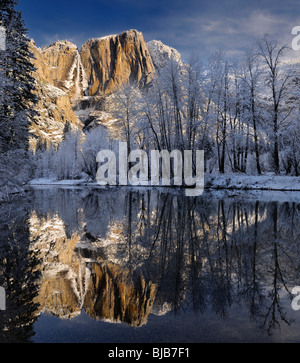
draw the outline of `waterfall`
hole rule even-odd
[[[65,82],[65,87],[69,90],[73,89],[74,87],[74,91],[72,94],[72,98],[74,103],[81,100],[82,96],[86,95],[88,90],[88,83],[85,70],[84,69],[79,51],[77,50],[73,63],[71,67],[66,81]]]
[[[87,96],[88,94],[88,90],[89,86],[88,81],[85,70],[83,66],[80,54],[79,53],[80,66],[82,77],[82,83],[83,91],[83,95]]]
[[[80,76],[81,76],[80,72],[81,70],[81,62],[79,52],[77,51],[75,63],[76,63],[76,70],[75,87],[75,99],[76,101],[80,99],[82,94],[82,86]]]

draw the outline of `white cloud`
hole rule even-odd
[[[224,49],[228,55],[235,55],[242,54],[243,50],[252,46],[255,41],[262,38],[267,33],[271,39],[277,40],[279,43],[288,44],[292,41],[291,29],[298,23],[293,17],[298,15],[277,14],[267,10],[262,10],[254,9],[246,14],[240,14],[227,12],[223,14],[219,13],[217,16],[215,13],[208,14],[204,12],[199,14],[199,12],[192,15],[178,16],[178,14],[173,14],[163,19],[157,18],[155,24],[156,31],[147,34],[148,39],[152,34],[152,39],[156,39],[159,36],[169,40],[171,46],[179,50],[184,56],[188,56],[187,52],[191,49],[203,56],[207,55],[218,49]]]

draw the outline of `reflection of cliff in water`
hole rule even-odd
[[[94,191],[85,194],[79,189],[74,191],[68,190],[37,190],[34,209],[30,219],[31,239],[35,241],[34,250],[39,250],[43,261],[38,300],[43,310],[64,318],[74,317],[83,309],[93,318],[139,326],[146,323],[150,313],[161,314],[171,310],[177,313],[182,309],[190,309],[200,314],[210,309],[225,319],[230,313],[230,308],[242,302],[246,305],[250,318],[269,331],[287,321],[281,299],[284,294],[289,294],[292,287],[298,284],[300,220],[299,204],[262,201],[239,198],[220,199],[209,196],[198,198],[188,198],[181,194],[174,194],[155,191]]]
[[[120,268],[116,265],[108,263],[99,264],[94,262],[91,266],[93,277],[90,283],[90,287],[86,298],[84,307],[86,312],[93,318],[115,322],[124,322],[134,326],[141,326],[145,324],[152,310],[156,292],[156,285],[150,281],[146,282],[143,276],[138,276],[132,277],[128,271]]]
[[[41,262],[40,268],[43,272],[39,282],[40,287],[36,301],[39,305],[39,311],[54,315],[64,319],[74,317],[80,314],[83,308],[92,318],[114,322],[125,322],[134,326],[140,326],[146,323],[148,317],[151,312],[156,290],[156,286],[150,281],[146,282],[142,275],[138,275],[109,261],[104,260],[95,249],[81,248],[75,248],[83,242],[85,237],[79,238],[81,229],[67,237],[65,224],[56,214],[38,218],[34,211],[30,218],[30,235],[33,242],[33,250],[37,252]]]

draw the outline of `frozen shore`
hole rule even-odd
[[[210,175],[205,178],[205,184],[206,188],[217,189],[245,190],[263,190],[286,191],[300,191],[300,177],[286,176],[280,176],[270,173],[271,174],[260,175],[262,176],[255,175],[227,174],[222,175],[218,174],[214,175]]]
[[[205,189],[218,189],[241,190],[263,190],[286,191],[300,191],[300,177],[286,176],[280,176],[272,174],[267,174],[259,176],[235,174],[213,174],[205,176]],[[33,180],[28,184],[31,186],[54,186],[52,185],[61,186],[98,186],[97,182],[88,181],[84,179],[76,180],[63,180],[59,181],[54,179],[47,179],[37,179]]]

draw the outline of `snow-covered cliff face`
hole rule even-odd
[[[52,145],[57,146],[63,139],[65,129],[81,130],[83,125],[79,119],[74,114],[68,94],[60,89],[48,83],[43,83],[39,81],[36,86],[39,99],[38,105],[36,107],[38,114],[30,126],[30,148],[35,151],[39,145],[50,147]]]
[[[145,42],[143,34],[135,30],[129,30],[118,35],[114,35],[88,40],[80,50],[72,43],[68,41],[58,41],[44,48],[37,48],[33,40],[31,44],[31,50],[35,58],[34,65],[36,69],[35,76],[37,83],[37,92],[40,99],[37,109],[40,115],[32,125],[31,130],[32,136],[31,145],[33,149],[40,143],[49,145],[53,143],[57,145],[63,138],[66,125],[79,129],[83,128],[83,122],[89,118],[89,110],[93,112],[98,98],[106,98],[119,90],[121,86],[130,82],[135,82],[142,86],[149,84],[156,74],[157,69],[164,67],[169,60],[173,59],[182,64],[180,54],[173,48],[167,46],[159,41]]]
[[[160,41],[154,40],[147,43],[148,49],[149,49],[152,60],[156,69],[164,68],[169,61],[172,60],[176,62],[180,65],[182,65],[182,61],[180,53],[175,49],[164,44]]]
[[[77,60],[77,48],[69,42],[58,42],[45,49],[38,49],[32,40],[30,47],[35,59],[33,63],[36,69],[34,76],[36,80],[36,92],[39,98],[36,108],[38,115],[32,123],[30,127],[30,146],[33,151],[37,146],[41,144],[50,146],[51,144],[57,145],[63,140],[64,132],[66,125],[74,129],[78,130],[82,129],[83,125],[73,112],[72,102],[77,91],[75,85],[70,78],[70,70],[75,69],[74,65]]]
[[[130,30],[117,35],[113,35],[95,39],[88,40],[79,51],[75,45],[67,41],[58,41],[48,47],[41,49],[34,48],[33,52],[36,58],[35,65],[37,69],[37,74],[40,79],[51,84],[68,93],[72,102],[79,100],[85,95],[91,96],[111,94],[124,84],[133,81],[143,84],[147,84],[155,73],[154,66],[146,43],[141,32],[134,30]]]
[[[47,47],[42,49],[32,46],[33,53],[36,59],[34,64],[37,69],[36,73],[39,80],[50,84],[67,93],[71,101],[79,99],[83,96],[88,85],[78,49],[75,45],[67,41],[58,41]]]

